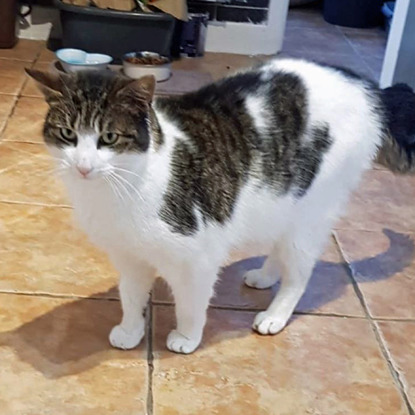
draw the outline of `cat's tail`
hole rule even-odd
[[[384,138],[383,145],[379,150],[376,161],[396,173],[407,174],[415,174],[415,93],[407,84],[397,84],[392,87],[387,88],[380,91],[385,111],[386,121],[386,130]]]

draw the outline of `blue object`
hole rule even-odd
[[[349,27],[360,28],[367,28],[377,26],[382,24],[382,15],[381,11],[383,0],[324,0],[323,16],[326,21],[332,24]]]
[[[109,64],[113,60],[111,56],[105,54],[87,53],[83,50],[68,48],[64,48],[54,52],[59,60],[67,63],[73,65],[88,65]]]

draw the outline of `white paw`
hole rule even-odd
[[[255,269],[246,272],[244,276],[244,283],[248,286],[252,288],[261,289],[266,289],[271,287],[277,282],[277,278],[275,277],[264,276],[261,269]]]
[[[123,349],[131,349],[137,346],[140,342],[144,335],[144,329],[142,328],[132,332],[126,332],[120,325],[116,325],[111,331],[109,336],[109,340],[111,345],[116,348]]]
[[[169,334],[167,338],[167,348],[171,351],[178,353],[189,354],[193,352],[197,348],[200,343],[200,339],[195,340],[187,338],[181,334],[176,330],[172,330]]]
[[[287,322],[286,320],[281,320],[280,318],[270,315],[265,311],[257,314],[254,320],[253,327],[254,330],[261,334],[275,334],[279,332],[286,326]]]

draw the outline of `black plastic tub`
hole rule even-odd
[[[144,13],[117,11],[92,7],[83,7],[66,4],[59,0],[54,0],[54,4],[60,11],[62,30],[62,47],[81,49],[91,53],[103,53],[114,57],[114,63],[120,63],[123,55],[128,52],[145,51],[155,52],[165,56],[170,56],[171,46],[175,23],[175,19],[170,15],[162,13]]]
[[[360,28],[367,28],[377,26],[382,23],[382,16],[381,11],[383,0],[325,0],[323,13],[326,21],[332,24],[349,27]]]

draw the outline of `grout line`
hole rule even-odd
[[[119,301],[119,297],[109,297],[87,296],[77,295],[63,294],[59,294],[44,292],[14,291],[0,290],[0,295],[15,295],[20,296],[37,297],[57,299],[68,299],[79,300],[110,301]]]
[[[336,28],[346,41],[351,47],[359,59],[369,71],[372,75],[375,83],[379,84],[379,79],[377,79],[377,75],[367,63],[363,56],[362,56],[358,50],[343,31],[337,26],[336,27]]]
[[[1,138],[2,135],[6,128],[8,124],[8,122],[12,114],[13,113],[19,99],[19,96],[17,95],[8,95],[10,96],[14,96],[14,99],[11,107],[4,122],[2,127],[0,129],[0,142],[2,141]]]
[[[4,92],[0,92],[0,97],[2,96],[6,96],[10,97],[12,96],[17,97],[17,93],[10,93]]]
[[[345,262],[348,266],[348,274],[356,294],[365,312],[368,321],[373,331],[382,355],[386,361],[390,373],[408,411],[409,415],[415,415],[415,411],[412,407],[407,392],[407,387],[397,366],[392,357],[377,323],[371,314],[363,293],[360,288],[355,278],[353,269],[347,260],[335,233],[333,231],[333,236],[336,242],[338,248]]]
[[[301,316],[302,315],[322,317],[350,318],[351,319],[364,319],[366,316],[349,315],[333,313],[325,312],[300,311],[294,311],[292,315],[297,315]],[[212,309],[223,310],[235,311],[256,312],[256,313],[266,310],[262,309],[253,307],[246,308],[229,306],[217,305],[211,305],[208,307]],[[159,304],[155,303],[155,305],[169,305],[167,304]],[[174,304],[169,304],[172,305]]]
[[[374,228],[370,229],[357,227],[358,228],[353,228],[342,226],[338,226],[334,228],[333,229],[334,232],[341,231],[348,231],[357,232],[370,233],[374,234],[375,233],[382,233],[382,232],[385,228],[389,228],[387,226],[383,226],[379,228]],[[397,227],[393,227],[394,231],[395,231],[408,236],[411,236],[415,234],[415,230],[401,229]],[[337,235],[336,238],[338,238]]]
[[[0,199],[0,204],[5,203],[5,204],[22,205],[26,205],[43,207],[50,208],[58,208],[73,209],[72,207],[68,205],[58,204],[51,204],[39,202],[21,201],[16,201],[4,199]]]
[[[31,141],[15,140],[11,140],[5,139],[0,142],[0,146],[1,145],[9,143],[16,143],[34,145],[39,146],[43,146],[46,145],[42,142],[36,141],[37,142]]]
[[[375,333],[382,353],[386,360],[389,368],[391,372],[392,376],[397,384],[409,413],[409,415],[415,415],[415,410],[412,406],[408,394],[408,386],[403,375],[400,370],[399,367],[394,360],[392,355],[390,351],[387,346],[387,343],[377,322],[373,321],[373,324],[376,331]]]
[[[18,291],[0,290],[0,295],[7,295],[28,296],[48,298],[63,299],[84,300],[107,301],[120,301],[118,297],[106,297],[75,295],[44,292],[38,291],[34,292],[26,291]],[[319,313],[296,311],[292,315],[303,315],[321,317],[326,317],[343,318],[360,320],[366,318],[363,316],[347,315],[332,313]],[[211,305],[208,308],[216,310],[225,310],[239,312],[260,312],[264,310],[255,308],[241,308],[229,306]],[[158,306],[175,307],[173,303],[168,303],[151,300],[151,305]],[[409,320],[409,322],[415,322],[415,320]],[[407,321],[405,320],[396,320],[399,321]],[[392,320],[384,320],[388,322]],[[379,319],[379,321],[385,321],[380,319]]]
[[[147,331],[147,353],[148,375],[147,390],[146,415],[153,415],[153,408],[154,404],[153,399],[153,379],[154,367],[153,344],[153,310],[151,298],[151,293],[150,295],[150,300],[147,307],[148,313],[146,317]]]
[[[6,121],[0,131],[0,143],[1,141],[1,137],[7,126],[11,117],[12,117],[15,111],[18,102],[22,95],[23,90],[25,87],[28,81],[28,77],[25,73],[25,78],[16,95],[14,96],[16,97],[9,113],[7,117]],[[41,53],[41,48],[40,48],[35,57],[33,61],[21,61],[23,62],[27,62],[28,66],[32,69],[34,66]]]
[[[22,98],[28,98],[32,99],[36,98],[39,99],[43,99],[43,96],[39,95],[31,95],[21,92],[23,93],[19,96]]]
[[[365,316],[349,315],[333,313],[315,312],[317,313],[309,312],[296,311],[292,314],[295,315],[300,315],[322,317],[329,317],[347,319],[352,319],[361,320],[366,318]]]
[[[53,293],[38,291],[34,292],[30,291],[18,291],[0,290],[0,295],[7,295],[28,296],[49,298],[64,299],[106,301],[120,301],[118,297],[103,297],[83,295]],[[319,312],[313,312],[295,311],[292,315],[304,315],[322,317],[344,318],[361,320],[367,318],[364,316]],[[264,310],[255,308],[245,308],[228,306],[214,305],[209,305],[210,309],[234,311],[239,312],[260,312]],[[394,322],[415,323],[415,318],[394,318],[381,317],[377,318],[374,318],[374,321],[383,322]],[[173,307],[175,304],[161,301],[152,300],[152,305],[157,306]]]
[[[5,139],[0,142],[3,144],[10,143],[14,144],[15,143],[20,144],[24,144],[37,145],[44,146],[44,142],[35,141],[31,141],[18,139]],[[23,96],[23,98],[27,98],[29,97]]]
[[[414,318],[410,318],[388,317],[374,317],[373,320],[377,322],[395,322],[400,323],[398,322],[411,323],[415,323],[415,316]]]
[[[333,317],[337,318],[358,319],[365,319],[365,316],[349,315],[333,313],[317,312],[298,311],[294,311],[293,315],[301,316],[301,315],[321,317]],[[209,305],[209,309],[214,310],[219,310],[241,312],[253,312],[257,313],[266,310],[262,309],[253,307],[245,307],[247,308],[240,307],[220,305]],[[174,305],[173,303],[153,300],[152,304],[156,306],[160,306],[173,307]]]
[[[9,57],[0,57],[0,62],[3,61],[15,61],[29,64],[33,63],[35,59],[37,59],[38,54],[33,60],[22,59]]]

